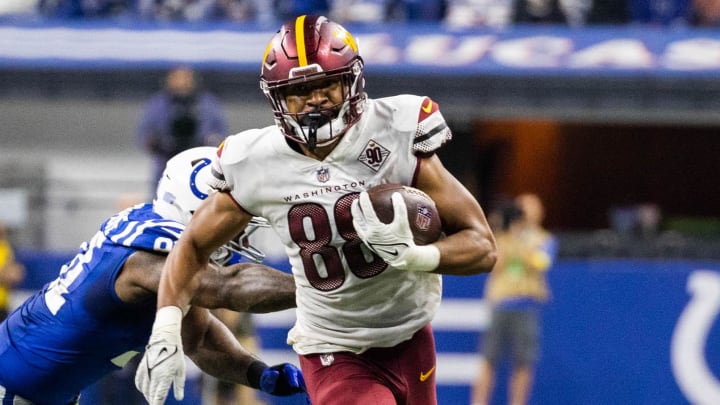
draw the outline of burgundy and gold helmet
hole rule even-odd
[[[309,16],[303,15],[284,24],[271,40],[266,49],[263,57],[260,81],[260,86],[273,108],[275,121],[285,136],[297,142],[310,145],[311,149],[317,144],[321,146],[342,135],[360,118],[366,97],[364,93],[363,62],[360,56],[356,40],[345,28],[323,16]],[[288,87],[300,85],[316,80],[323,80],[336,77],[340,78],[343,86],[344,100],[342,104],[307,114],[291,114],[287,110],[284,96]]]

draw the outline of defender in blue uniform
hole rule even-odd
[[[155,315],[157,287],[165,257],[177,240],[194,209],[207,195],[208,187],[202,181],[214,148],[200,147],[183,152],[170,161],[158,188],[158,195],[153,204],[140,204],[121,212],[106,220],[92,238],[82,244],[78,254],[61,268],[58,278],[47,284],[12,313],[0,326],[0,404],[68,405],[78,403],[79,392],[105,375],[124,366],[131,358],[143,350],[151,331]],[[274,395],[288,395],[304,391],[304,383],[299,370],[287,363],[269,367],[240,346],[230,331],[206,309],[222,307],[244,312],[270,312],[294,307],[294,283],[290,275],[256,263],[247,262],[209,269],[197,279],[203,293],[194,300],[182,323],[187,355],[202,369],[219,378],[254,387]],[[256,260],[262,256],[252,246],[237,244],[225,247],[217,256],[224,261],[237,261],[238,253]]]

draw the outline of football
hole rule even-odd
[[[382,184],[374,187],[367,190],[369,196],[378,217],[383,223],[388,223],[392,222],[394,214],[391,198],[394,192],[399,192],[402,196],[407,206],[409,224],[414,237],[414,242],[418,245],[424,245],[432,243],[438,240],[441,235],[441,220],[434,202],[427,194],[420,190],[415,188],[398,184]]]

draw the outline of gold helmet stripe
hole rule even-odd
[[[273,45],[273,41],[271,40],[266,47],[265,51],[264,52],[262,60],[262,64],[265,64],[267,60],[267,58],[269,54],[272,49]]]
[[[295,33],[296,47],[298,54],[298,60],[299,66],[307,66],[307,55],[305,47],[304,23],[305,21],[306,15],[302,15],[297,18],[295,22]]]
[[[350,46],[353,51],[357,53],[358,51],[358,47],[356,41],[353,36],[349,32],[344,29],[343,29],[338,28],[334,33],[334,35],[342,40],[346,45]]]

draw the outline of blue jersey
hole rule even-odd
[[[138,250],[167,254],[176,242],[184,228],[183,224],[163,219],[152,211],[152,204],[142,204],[123,211],[106,220],[92,239],[83,243],[77,255],[62,267],[58,278],[47,284],[12,313],[0,326],[0,385],[6,389],[6,397],[19,396],[38,404],[69,404],[80,391],[105,375],[120,368],[139,352],[143,351],[151,332],[157,302],[154,297],[140,304],[131,305],[121,301],[115,291],[114,284],[126,260]]]

